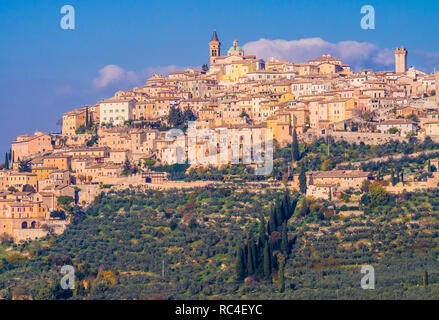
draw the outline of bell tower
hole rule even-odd
[[[407,55],[408,53],[406,49],[402,46],[401,47],[396,49],[395,52],[395,72],[398,73],[405,73],[407,70]]]
[[[214,29],[212,39],[209,44],[210,50],[210,65],[212,65],[216,63],[216,59],[219,55],[220,57],[220,48],[221,44],[218,39],[216,31]]]

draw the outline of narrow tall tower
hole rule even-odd
[[[210,65],[212,65],[216,63],[216,59],[219,55],[220,57],[220,48],[221,44],[218,39],[216,31],[214,29],[212,39],[209,44],[210,50]]]
[[[439,71],[436,71],[435,69],[435,90],[436,104],[439,109]]]
[[[395,72],[398,73],[405,73],[407,70],[407,55],[408,53],[404,46],[400,46],[402,47],[396,49],[395,52]]]

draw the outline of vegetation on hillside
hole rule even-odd
[[[351,216],[342,214],[337,201],[321,201],[291,193],[290,211],[281,208],[285,202],[285,193],[268,189],[253,192],[223,188],[212,188],[165,192],[128,190],[102,194],[85,213],[76,212],[72,223],[61,236],[50,235],[40,241],[13,246],[5,238],[0,248],[0,296],[7,298],[58,299],[107,299],[250,298],[300,299],[309,298],[330,299],[343,298],[354,299],[437,298],[439,290],[439,191],[424,193],[405,193],[400,196],[383,195],[381,188],[370,185],[366,190],[369,198],[363,198],[358,205],[365,213]],[[76,271],[76,287],[73,291],[60,289],[60,268],[65,264],[73,265]],[[361,265],[373,265],[376,275],[376,290],[364,290],[360,288]],[[238,278],[238,254],[245,261],[247,270]],[[261,242],[255,255],[244,257],[243,252],[256,249],[253,245]],[[254,258],[253,271],[248,269]],[[424,286],[426,272],[428,286]]]

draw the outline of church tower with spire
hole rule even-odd
[[[216,31],[214,29],[212,39],[209,44],[210,50],[210,65],[212,65],[216,63],[216,60],[219,55],[220,57],[220,48],[221,44],[218,39]]]

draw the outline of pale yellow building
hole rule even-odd
[[[57,169],[58,170],[70,170],[71,166],[71,157],[70,155],[56,154],[51,154],[53,155],[45,156],[43,159],[43,166],[46,167],[53,167]]]
[[[427,136],[439,136],[439,121],[433,121],[429,122],[426,122],[423,127]]]
[[[288,144],[291,140],[292,135],[291,122],[291,114],[287,112],[280,112],[272,116],[267,119],[267,129],[271,131],[273,135],[273,139],[277,141],[281,146]]]
[[[48,179],[51,173],[57,170],[57,168],[52,166],[48,167],[42,166],[44,167],[37,167],[32,169],[32,173],[35,174],[36,174],[38,182],[39,181],[47,179]]]
[[[316,171],[312,172],[310,171],[306,173],[308,186],[315,185],[320,186],[324,185],[329,186],[335,186],[339,190],[346,190],[351,188],[355,190],[359,190],[364,180],[373,180],[372,173],[359,170],[332,170],[330,171]],[[297,189],[299,186],[299,180],[298,178],[299,174],[295,174],[293,178],[293,184]]]
[[[327,101],[328,109],[328,119],[330,123],[334,123],[342,121],[344,121],[351,118],[352,117],[352,113],[355,108],[355,103],[354,99],[335,99],[337,100],[332,100],[328,102]]]
[[[33,173],[27,172],[11,172],[5,176],[4,179],[4,183],[5,189],[8,189],[9,187],[13,187],[19,191],[23,191],[22,190],[25,185],[29,185],[33,187],[37,192],[38,188],[38,182],[37,175]]]
[[[79,110],[77,109],[71,110],[73,111],[68,112],[63,115],[62,126],[62,134],[65,135],[75,135],[77,130],[82,126],[86,126],[86,118],[87,112],[85,108]]]

